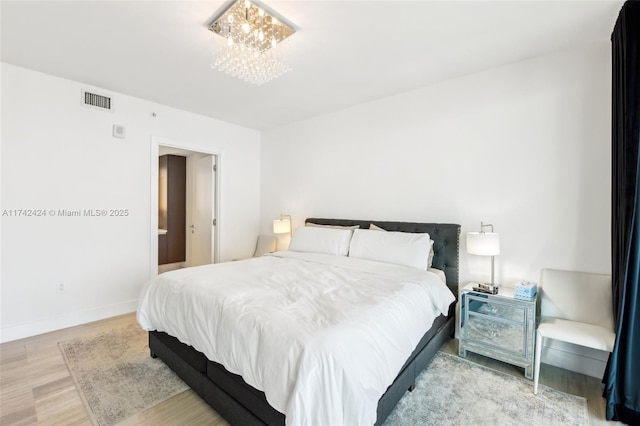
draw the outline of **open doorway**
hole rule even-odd
[[[152,226],[157,227],[157,236],[152,235],[150,270],[151,276],[174,269],[216,263],[218,259],[217,213],[218,209],[218,180],[219,154],[170,144],[154,139],[152,145],[151,190]],[[182,181],[178,186],[182,186],[183,196],[168,197],[166,185],[167,170],[162,166],[163,158],[166,164],[167,157],[184,165]],[[173,240],[166,238],[173,230],[160,227],[167,225],[167,204],[176,201],[185,205],[177,207],[182,210],[183,218],[177,233],[174,229]],[[166,258],[167,247],[173,248],[174,258]],[[176,234],[182,234],[181,241],[176,244],[175,239]],[[175,257],[176,248],[181,251],[183,246],[183,253]],[[154,212],[153,206],[159,206]]]

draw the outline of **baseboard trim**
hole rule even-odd
[[[137,311],[138,299],[123,302],[91,309],[76,311],[46,318],[42,318],[36,321],[30,323],[4,327],[0,329],[0,343],[8,342],[54,331],[128,313]]]

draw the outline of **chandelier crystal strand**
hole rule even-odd
[[[255,85],[261,85],[291,70],[290,66],[282,59],[286,45],[285,40],[295,32],[290,26],[283,23],[277,18],[246,0],[239,0],[231,6],[214,20],[209,29],[221,37],[216,37],[215,60],[211,67]]]
[[[274,50],[269,50],[264,52],[260,52],[251,47],[246,47],[238,44],[228,45],[225,43],[221,43],[216,50],[213,68],[253,84],[260,85],[266,83],[292,69],[290,66],[281,60],[279,53]]]

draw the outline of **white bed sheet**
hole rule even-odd
[[[378,400],[392,382],[424,333],[439,314],[446,314],[455,297],[435,273],[406,267],[341,256],[287,252],[280,252],[254,259],[170,271],[148,282],[141,292],[137,318],[143,329],[163,331],[202,352],[210,359],[220,363],[233,373],[241,375],[248,384],[264,392],[270,405],[285,414],[287,425],[366,425],[375,423]]]

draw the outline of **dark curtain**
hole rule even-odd
[[[616,319],[616,339],[603,380],[605,384],[606,416],[608,420],[618,420],[631,425],[640,425],[640,209],[640,174],[639,170],[640,114],[640,1],[626,1],[620,12],[612,36],[612,57],[613,61],[612,76],[612,271],[614,315]]]

